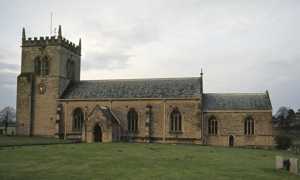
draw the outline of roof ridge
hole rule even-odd
[[[120,79],[107,79],[91,80],[81,80],[78,82],[90,82],[105,81],[135,81],[150,80],[174,80],[189,79],[200,79],[200,77],[171,77],[169,78],[140,78],[126,79],[128,78]]]
[[[247,92],[243,93],[204,93],[204,95],[266,95],[266,93],[264,92]]]

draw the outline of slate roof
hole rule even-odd
[[[213,93],[203,94],[203,99],[204,111],[211,110],[271,110],[272,108],[271,102],[267,93],[237,93],[223,94]]]
[[[201,93],[201,88],[200,77],[192,77],[188,78],[168,78],[146,79],[130,79],[108,80],[91,80],[76,82],[70,85],[67,89],[63,94],[61,98],[64,99],[86,99],[125,98],[179,98],[196,97],[200,97]]]

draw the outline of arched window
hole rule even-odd
[[[132,108],[131,108],[128,113],[127,115],[128,123],[128,132],[133,133],[138,131],[138,115],[136,111]]]
[[[77,131],[81,131],[82,129],[84,117],[83,111],[80,108],[76,108],[73,113],[73,130]]]
[[[67,78],[73,79],[75,77],[75,73],[74,68],[75,70],[75,65],[74,61],[73,61],[69,59],[67,62],[66,66]]]
[[[244,134],[247,135],[253,135],[254,133],[254,121],[252,117],[247,117],[244,122]]]
[[[175,108],[171,113],[170,117],[171,127],[171,132],[181,132],[182,130],[182,119],[181,114],[177,108]]]
[[[75,64],[73,60],[71,63],[71,78],[74,79],[75,79]]]
[[[41,74],[44,75],[48,75],[49,73],[49,63],[48,58],[49,57],[45,56],[42,61],[41,66]]]
[[[208,123],[208,133],[211,135],[217,135],[218,133],[218,122],[214,116],[213,116],[209,118]]]
[[[41,61],[39,57],[38,57],[36,58],[35,59],[34,63],[35,67],[34,65],[34,70],[37,75],[40,75],[41,73]]]

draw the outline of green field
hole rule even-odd
[[[275,156],[280,154],[286,157],[291,156],[289,153],[276,151],[213,147],[194,145],[151,144],[108,143],[104,144],[67,144],[26,146],[10,147],[1,147],[0,154],[0,179],[35,179],[39,180],[44,179],[83,179],[87,180],[94,179],[134,179],[138,180],[149,179],[221,179],[226,179],[231,180],[235,179],[252,180],[261,179],[280,180],[287,179],[294,180],[299,180],[300,176],[296,176],[283,171],[276,171],[274,168],[274,162]]]
[[[20,136],[8,136],[0,135],[0,147],[15,146],[35,145],[37,145],[54,144],[71,143],[71,141],[63,140],[55,138],[39,137]]]

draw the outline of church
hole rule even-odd
[[[61,26],[58,27],[58,34],[54,36],[27,38],[23,27],[22,36],[21,72],[17,78],[17,134],[28,136],[46,136],[77,140],[83,142],[114,142],[119,141],[153,143],[188,143],[221,146],[273,146],[272,119],[272,107],[268,91],[257,93],[206,93],[203,89],[203,74],[197,77],[138,79],[88,80],[80,80],[81,58],[81,39],[77,45],[62,36]]]

